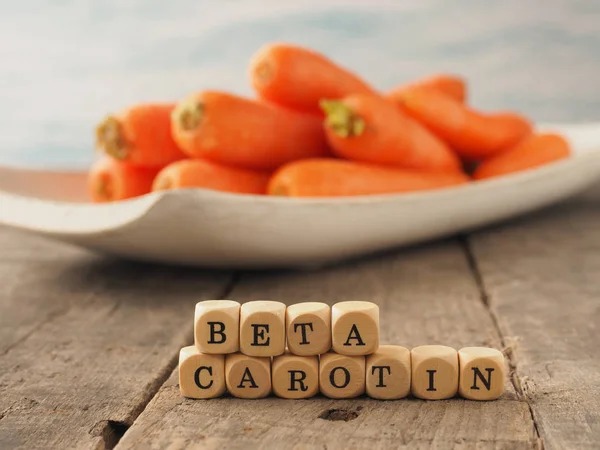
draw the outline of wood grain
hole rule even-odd
[[[200,299],[220,297],[228,285],[230,275],[108,260],[0,227],[0,371],[0,448],[110,448],[142,410],[174,368],[179,347],[191,341],[194,304]]]
[[[180,397],[174,358],[181,345],[191,342],[193,305],[197,300],[222,295],[231,277],[226,274],[105,260],[81,251],[0,228],[0,448],[52,447],[111,448],[125,432],[117,448],[365,448],[539,448],[538,427],[546,449],[593,449],[600,438],[600,354],[598,349],[600,241],[596,228],[600,217],[598,188],[576,200],[518,221],[477,233],[467,238],[467,256],[457,242],[444,242],[375,257],[316,272],[245,273],[229,297],[242,302],[260,299],[281,300],[288,304],[305,301],[369,300],[381,307],[381,341],[410,347],[425,344],[509,346],[516,392],[509,381],[508,390],[499,401],[484,403],[456,399],[431,403],[409,398],[396,401],[311,399],[296,401],[273,398],[255,401],[226,398],[202,402]]]
[[[507,343],[514,345],[513,358],[517,366],[517,379],[533,410],[538,428],[547,449],[597,449],[600,441],[600,262],[600,234],[597,227],[600,222],[600,186],[577,201],[562,205],[523,220],[474,235],[471,239],[471,245],[489,301],[503,335],[507,336]]]
[[[179,394],[175,372],[119,443],[118,449],[145,448],[168,449],[191,448],[275,448],[279,449],[306,448],[348,449],[359,448],[535,448],[538,440],[527,403],[519,400],[510,387],[500,400],[488,404],[457,399],[435,402],[408,399],[386,402],[361,398],[354,400],[331,400],[323,398],[293,401],[273,398],[255,401],[226,398],[208,401],[185,400]],[[280,300],[288,304],[305,301],[324,301],[330,304],[343,300],[366,300],[376,302],[381,308],[381,343],[395,343],[409,347],[429,343],[447,344],[457,348],[468,345],[501,345],[494,324],[484,305],[464,254],[457,243],[445,242],[429,246],[385,255],[315,272],[291,273],[257,273],[244,275],[229,297],[239,301],[262,299]]]

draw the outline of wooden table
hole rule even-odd
[[[367,258],[316,272],[235,273],[164,267],[109,259],[0,227],[0,448],[235,448],[308,448],[331,449],[370,448],[506,448],[593,449],[600,443],[600,187],[576,199],[513,222],[465,236]],[[182,398],[178,392],[176,360],[179,348],[192,342],[193,305],[199,300],[224,298],[240,300],[275,299],[290,303],[308,301],[372,300],[380,305],[382,341],[410,346],[439,342],[450,346],[487,345],[503,348],[511,366],[507,391],[499,401],[481,403],[456,399],[434,402],[409,399],[394,401],[316,399],[295,401],[272,398],[258,401],[244,401],[228,398],[211,401],[195,401]]]

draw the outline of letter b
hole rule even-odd
[[[208,344],[221,344],[225,343],[227,339],[225,333],[225,324],[222,322],[207,322],[210,329],[209,336]]]

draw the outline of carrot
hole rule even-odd
[[[224,166],[200,159],[189,159],[176,162],[164,168],[156,177],[153,186],[153,191],[172,189],[196,187],[228,192],[250,194],[265,194],[270,174],[261,172]]]
[[[329,154],[320,119],[318,117],[293,111],[218,91],[207,91],[194,94],[178,104],[172,115],[172,124],[173,136],[181,148],[191,157],[204,158],[218,163],[250,169],[265,170],[273,169],[287,162],[303,158],[322,156]]]
[[[337,99],[353,93],[375,93],[374,89],[358,77],[321,54],[305,48],[279,43],[265,45],[259,49],[251,59],[249,71],[252,85],[259,96],[272,102],[297,109],[322,115],[319,106],[319,101],[323,98]]]
[[[140,104],[125,110],[118,114],[106,117],[96,128],[96,144],[98,149],[117,160],[141,166],[156,167],[162,166],[185,157],[183,153],[177,146],[171,136],[170,116],[175,104]]]
[[[410,83],[397,86],[389,91],[385,96],[390,100],[401,103],[405,94],[417,89],[431,89],[444,94],[462,103],[466,102],[466,93],[467,89],[465,80],[459,76],[448,74],[438,74],[429,77],[420,79]]]
[[[492,114],[483,114],[471,109],[454,99],[434,90],[414,90],[403,94],[403,108],[409,115],[423,124],[452,147],[462,158],[469,160],[477,160],[492,156],[514,145],[532,132],[532,125],[527,119],[520,115],[514,113],[504,112]]]
[[[442,171],[458,171],[461,167],[460,161],[447,145],[415,121],[404,114],[391,103],[379,96],[355,94],[348,96],[341,100],[325,100],[320,103],[326,114],[324,126],[328,140],[334,152],[339,156],[358,161],[376,164],[390,165],[419,170]]]
[[[437,189],[466,183],[468,179],[467,175],[457,172],[439,173],[414,171],[403,169],[385,167],[362,163],[323,158],[298,161],[288,164],[279,169],[272,177],[268,187],[268,194],[295,197],[328,197],[351,196],[407,192]]]
[[[570,146],[562,136],[554,134],[533,134],[515,146],[489,159],[482,162],[474,172],[474,178],[478,180],[500,176],[537,167],[548,163],[568,157],[571,153]]]
[[[94,202],[105,202],[121,200],[143,195],[150,192],[154,178],[160,169],[154,168],[139,167],[112,159],[105,157],[94,163],[88,175],[88,189]]]

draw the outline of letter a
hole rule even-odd
[[[357,327],[356,324],[353,324],[347,339],[345,343],[342,345],[347,346],[349,346],[353,345],[349,342],[352,340],[356,340],[359,342],[355,345],[358,346],[364,346],[366,345],[363,341],[360,335]]]

